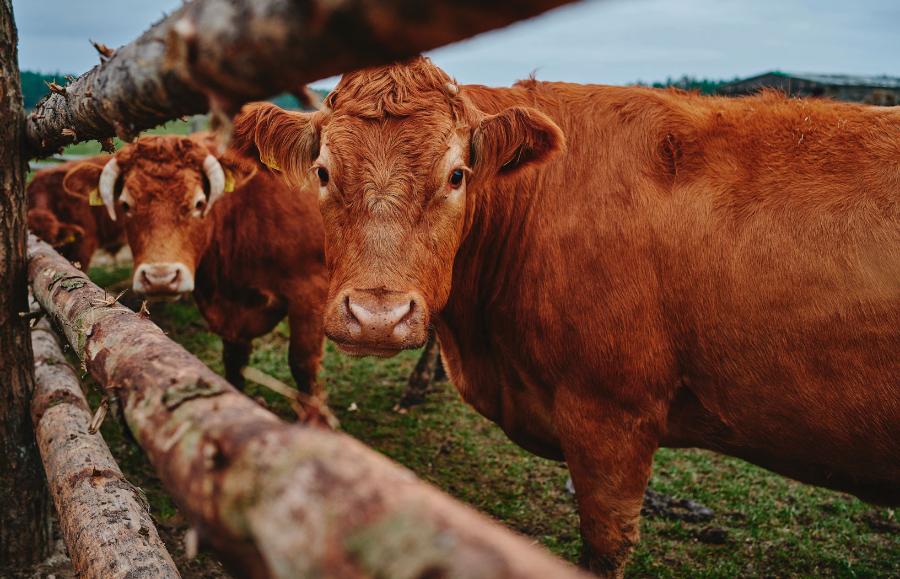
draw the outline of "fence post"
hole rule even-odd
[[[0,573],[41,560],[47,555],[49,544],[49,502],[41,461],[36,445],[30,415],[30,401],[34,383],[32,350],[27,319],[19,315],[27,310],[25,196],[26,161],[22,155],[25,121],[17,57],[17,34],[10,0],[0,0]]]

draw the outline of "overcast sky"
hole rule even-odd
[[[900,75],[900,0],[593,0],[566,7],[532,20],[434,51],[430,56],[459,81],[499,85],[508,84],[536,70],[539,79],[619,84],[656,81],[685,74],[711,78],[747,76],[774,69],[803,72]],[[21,68],[47,72],[82,73],[98,62],[89,37],[115,47],[132,40],[165,12],[179,6],[182,0],[12,0],[19,29]]]

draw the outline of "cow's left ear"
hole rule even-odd
[[[561,129],[545,114],[535,109],[526,107],[511,107],[497,114],[484,117],[472,134],[472,163],[477,174],[506,176],[513,174],[529,166],[535,166],[548,161],[565,148],[565,137]]]

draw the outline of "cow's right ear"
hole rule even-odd
[[[70,195],[83,199],[87,202],[92,197],[92,193],[98,190],[99,180],[103,167],[89,162],[83,162],[75,165],[65,175],[63,181],[63,189]]]
[[[308,176],[309,170],[319,153],[319,128],[316,122],[318,113],[303,113],[284,110],[270,103],[260,102],[245,105],[235,118],[231,144],[231,148],[247,156],[254,158],[273,170],[282,172],[296,183],[302,183]]]

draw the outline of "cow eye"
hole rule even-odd
[[[200,211],[202,211],[206,206],[206,200],[201,198],[202,199],[197,199],[194,206],[195,210]]]
[[[121,207],[124,213],[128,213],[129,212],[131,207],[130,206],[128,202],[123,200],[120,200]]]
[[[320,166],[316,168],[316,173],[320,181],[321,186],[325,186],[328,184],[330,176],[328,170]]]
[[[451,172],[449,179],[449,183],[453,189],[460,187],[463,181],[464,177],[464,171],[458,168]]]

